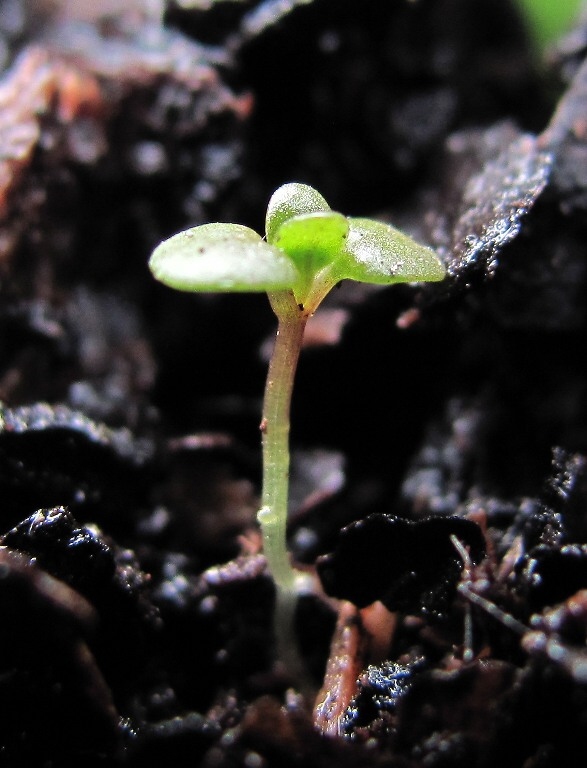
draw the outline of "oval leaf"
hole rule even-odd
[[[211,223],[195,227],[175,235],[161,243],[154,251],[149,262],[149,266],[155,277],[168,286],[185,291],[209,291],[218,292],[229,291],[248,292],[280,290],[290,288],[297,283],[299,276],[294,265],[282,251],[268,244],[252,229],[238,224]]]
[[[277,231],[285,221],[297,215],[330,211],[330,207],[321,194],[311,186],[295,182],[280,186],[272,195],[269,202],[266,215],[266,232],[267,242],[273,244]]]
[[[385,284],[443,280],[445,274],[445,269],[435,253],[429,248],[416,243],[412,238],[387,224],[370,219],[348,217],[350,226],[345,253],[340,265],[341,276],[358,281],[380,284]]]

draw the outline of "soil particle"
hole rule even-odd
[[[5,705],[0,732],[4,759],[9,764],[41,764],[50,754],[54,760],[67,759],[72,753],[87,754],[91,765],[100,764],[100,756],[114,755],[121,742],[117,714],[110,690],[101,673],[88,643],[95,631],[97,615],[89,602],[73,589],[44,571],[29,556],[2,546],[0,550],[0,599],[2,610],[0,694]]]
[[[2,408],[0,432],[0,481],[5,499],[3,510],[3,521],[5,530],[34,510],[61,502],[68,505],[76,512],[96,519],[96,512],[90,513],[91,509],[116,516],[124,506],[124,500],[128,493],[134,495],[140,486],[140,476],[148,464],[153,448],[150,442],[142,439],[137,441],[129,430],[113,430],[64,405],[50,406],[45,402],[17,408]]]
[[[548,182],[551,160],[550,153],[538,149],[536,139],[529,134],[513,140],[494,160],[486,163],[481,172],[469,178],[465,187],[452,229],[451,241],[446,252],[450,255],[447,267],[450,291],[471,283],[476,272],[481,272],[488,278],[492,277],[498,267],[498,255],[506,244],[515,238],[521,227],[521,221],[531,208]]]
[[[140,569],[132,553],[108,541],[96,527],[80,527],[64,507],[50,510],[40,510],[1,537],[2,545],[16,549],[33,557],[38,566],[55,578],[64,582],[81,594],[93,605],[100,618],[99,631],[96,635],[94,650],[109,679],[114,675],[119,681],[132,678],[145,662],[139,651],[149,644],[158,625],[158,613],[147,594],[148,577]]]
[[[441,614],[455,593],[455,588],[464,564],[453,542],[453,536],[466,548],[473,563],[481,562],[485,553],[485,545],[482,532],[476,523],[457,517],[433,517],[414,522],[387,515],[372,515],[341,530],[335,551],[318,559],[317,568],[326,594],[350,601],[361,608],[379,600],[390,610],[403,610],[412,613],[422,612],[434,616]]]
[[[357,682],[358,690],[357,694],[346,711],[343,721],[343,732],[352,738],[368,738],[369,731],[385,728],[388,733],[393,729],[393,715],[401,698],[412,684],[414,675],[418,670],[418,662],[409,666],[391,662],[386,662],[380,666],[370,665],[360,676]],[[374,720],[381,721],[375,726]]]
[[[492,739],[494,729],[500,718],[500,703],[511,686],[515,676],[515,670],[512,665],[500,662],[481,662],[460,670],[448,672],[438,671],[425,672],[416,676],[406,695],[402,696],[398,708],[399,732],[398,737],[398,751],[409,754],[412,758],[434,766],[463,766],[473,764],[491,765],[484,761],[483,753]]]

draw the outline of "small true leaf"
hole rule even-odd
[[[329,211],[298,215],[288,219],[277,230],[274,241],[274,245],[284,251],[291,258],[302,275],[307,275],[310,279],[324,266],[335,261],[344,247],[349,229],[347,217],[335,212]]]
[[[198,226],[173,236],[160,244],[153,253],[149,262],[150,269],[158,280],[171,287],[186,291],[237,291],[241,292],[272,291],[290,288],[298,282],[299,276],[293,263],[280,249],[266,243],[253,229],[237,224],[212,223]]]
[[[445,275],[445,270],[435,253],[431,249],[417,243],[407,235],[387,224],[370,219],[349,217],[350,228],[347,240],[343,271],[345,277],[358,281],[380,284],[384,284],[442,280]]]
[[[295,182],[282,185],[271,196],[268,206],[266,216],[266,232],[267,242],[273,244],[278,230],[285,221],[297,215],[330,211],[330,206],[319,192],[310,186]]]

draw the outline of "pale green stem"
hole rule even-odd
[[[266,383],[261,426],[263,449],[263,474],[262,507],[257,516],[263,533],[264,550],[268,565],[279,592],[293,592],[295,588],[295,572],[290,563],[286,542],[290,461],[289,443],[291,399],[295,375],[307,321],[336,282],[327,268],[316,275],[304,299],[304,305],[299,304],[292,291],[269,292],[269,300],[278,320],[278,327]]]
[[[289,446],[290,408],[294,380],[308,314],[299,309],[291,292],[270,293],[270,301],[278,319],[278,327],[266,383],[261,427],[263,448],[263,480],[262,507],[258,516],[263,535],[264,550],[268,565],[278,589],[290,592],[294,590],[295,573],[290,563],[286,543],[286,537],[290,460]]]
[[[270,301],[278,320],[278,327],[266,383],[261,429],[263,438],[263,478],[262,507],[258,515],[263,537],[265,556],[276,586],[275,623],[277,656],[302,689],[308,688],[302,662],[297,649],[294,630],[294,618],[297,600],[295,571],[291,565],[286,540],[290,462],[289,441],[291,400],[294,380],[308,314],[296,304],[293,294],[289,292],[278,292],[269,294]]]
[[[287,530],[290,459],[289,442],[291,402],[294,380],[306,325],[309,318],[332,287],[333,283],[326,271],[314,283],[305,300],[305,306],[299,305],[292,291],[269,292],[269,300],[278,320],[278,327],[266,383],[261,426],[263,449],[263,476],[262,505],[258,518],[262,531],[265,557],[276,586],[275,624],[277,655],[309,700],[310,685],[297,649],[294,632],[294,618],[297,600],[296,573],[291,564],[287,547]]]

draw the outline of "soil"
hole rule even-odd
[[[587,166],[587,17],[544,55],[535,50],[510,0],[220,0],[165,3],[163,24],[148,2],[92,3],[1,1],[0,8],[0,590],[0,766],[100,766],[395,768],[575,767],[587,761]],[[265,296],[180,295],[155,283],[146,265],[152,249],[163,237],[204,221],[237,221],[261,230],[267,201],[275,186],[293,179],[314,185],[338,211],[388,219],[436,249],[448,269],[443,283],[385,289],[342,283],[308,328],[293,404],[290,544],[294,559],[316,586],[299,600],[294,638],[306,669],[301,680],[276,659],[272,614],[274,595],[256,524],[260,476],[259,423],[266,357],[275,323]]]

